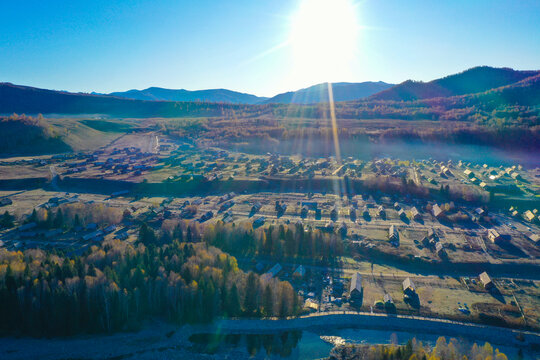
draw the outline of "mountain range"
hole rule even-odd
[[[297,91],[277,95],[269,99],[222,89],[197,91],[173,90],[154,88],[102,95],[98,94],[76,93],[43,89],[0,82],[0,114],[22,113],[31,114],[41,113],[76,114],[106,114],[114,116],[144,117],[163,116],[222,116],[227,109],[257,112],[264,111],[271,104],[277,107],[284,104],[299,104],[327,102],[327,84],[321,84]],[[351,83],[336,83],[332,85],[335,101],[368,101],[412,101],[426,99],[458,97],[475,97],[479,102],[494,99],[513,105],[535,106],[540,104],[540,71],[520,71],[507,68],[495,68],[483,66],[470,69],[460,73],[424,83],[409,80],[395,86],[381,82]]]
[[[377,82],[347,83],[347,82],[332,83],[332,89],[334,101],[349,101],[362,99],[395,86],[381,81]],[[328,87],[327,83],[322,83],[303,89],[279,94],[263,102],[268,104],[272,103],[281,104],[308,104],[328,102]]]
[[[225,89],[219,89],[199,90],[193,91],[182,89],[168,89],[157,87],[152,87],[142,90],[131,90],[123,92],[114,92],[106,95],[135,100],[160,101],[205,102],[228,103],[237,104],[256,104],[267,100],[267,98]]]
[[[142,90],[131,90],[123,92],[114,92],[107,94],[96,94],[99,95],[106,95],[135,100],[160,101],[175,101],[228,103],[235,104],[269,104],[273,103],[284,104],[307,104],[328,102],[327,83],[322,83],[306,88],[294,91],[279,94],[271,98],[261,97],[249,94],[223,89],[219,89],[199,90],[193,91],[182,89],[168,89],[157,87],[152,87]],[[332,83],[334,101],[348,101],[361,99],[377,93],[394,85],[381,82],[348,83],[342,82],[340,83]]]

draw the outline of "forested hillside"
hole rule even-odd
[[[381,92],[372,96],[373,100],[409,101],[421,99],[426,99],[438,97],[446,97],[478,93],[515,83],[532,76],[538,75],[539,71],[518,71],[507,68],[494,68],[486,66],[473,68],[457,74],[452,75],[425,83],[418,81],[408,80],[387,90]]]
[[[22,115],[14,115],[7,117],[0,117],[0,154],[20,155],[31,154],[48,154],[58,152],[67,151],[71,149],[49,125],[40,116],[36,117],[30,117]]]
[[[94,246],[82,256],[68,256],[36,249],[14,253],[0,248],[0,318],[0,334],[24,334],[38,336],[52,336],[99,332],[109,332],[134,328],[150,317],[158,317],[165,320],[178,323],[210,321],[219,316],[287,316],[297,314],[299,310],[299,299],[289,283],[245,273],[239,269],[235,258],[205,243],[183,242],[187,240],[195,241],[199,236],[189,228],[185,230],[177,226],[171,231],[156,232],[142,223],[139,235],[139,242],[132,244],[118,240],[107,241],[101,246]],[[46,219],[39,221],[39,227],[56,226],[72,226],[74,218],[64,217],[57,213],[49,223]]]

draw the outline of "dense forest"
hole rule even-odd
[[[308,261],[318,261],[327,262],[344,253],[344,244],[340,236],[334,233],[326,233],[317,229],[305,228],[301,223],[275,226],[271,225],[266,228],[253,229],[249,223],[244,227],[219,222],[214,225],[205,226],[202,238],[208,244],[236,255],[246,257],[260,256],[277,260],[281,260],[285,258],[302,258]]]
[[[299,300],[290,283],[262,277],[251,272],[247,274],[239,269],[235,258],[205,243],[185,243],[178,239],[192,237],[189,229],[186,235],[178,226],[173,233],[159,234],[146,225],[142,223],[138,242],[134,244],[117,240],[105,241],[101,246],[93,246],[81,256],[71,256],[35,249],[22,252],[12,252],[0,249],[0,315],[3,320],[0,324],[0,332],[4,334],[26,334],[36,336],[60,336],[82,333],[109,332],[137,328],[144,320],[154,317],[178,323],[195,322],[207,322],[219,316],[235,317],[240,316],[289,316],[299,313]]]
[[[329,360],[403,360],[466,360],[470,359],[475,360],[508,360],[507,356],[486,342],[483,346],[478,346],[476,343],[471,346],[454,338],[450,339],[448,343],[444,337],[440,337],[433,348],[424,345],[414,339],[408,341],[406,345],[377,345],[373,346],[361,345],[344,345],[335,347],[329,356]]]

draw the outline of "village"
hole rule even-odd
[[[4,214],[0,231],[0,246],[12,252],[31,248],[56,249],[69,254],[81,254],[91,246],[114,240],[136,243],[141,221],[159,229],[164,222],[177,221],[205,226],[221,223],[256,229],[280,226],[300,226],[304,229],[336,236],[345,251],[331,259],[259,258],[237,258],[243,270],[290,281],[303,300],[305,312],[357,311],[393,313],[466,320],[519,327],[540,328],[540,317],[534,311],[540,304],[539,280],[529,270],[539,266],[540,250],[538,199],[539,169],[526,169],[519,165],[495,165],[429,160],[410,161],[385,158],[363,161],[349,157],[339,161],[335,158],[313,159],[275,154],[253,155],[212,148],[200,148],[187,142],[177,141],[150,133],[133,133],[124,135],[106,147],[85,153],[6,159],[0,162],[0,182],[9,189],[0,190],[0,212]],[[69,227],[53,215],[72,206],[96,214]],[[78,187],[69,184],[93,180],[99,182],[92,190],[78,191]],[[49,216],[48,226],[39,225],[34,210]],[[146,189],[164,185],[160,192],[172,191],[169,196],[161,196]],[[19,168],[15,186],[7,168]],[[242,186],[256,183],[255,191]],[[181,190],[185,188],[193,190],[189,195]],[[22,189],[8,190],[17,185]]]

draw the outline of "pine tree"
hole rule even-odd
[[[263,314],[268,317],[273,316],[273,300],[272,291],[270,285],[268,284],[265,288],[263,295]]]
[[[244,308],[246,314],[250,316],[254,315],[257,309],[257,280],[254,273],[250,272],[248,276],[247,281],[245,293]]]

